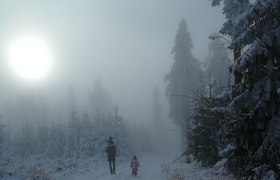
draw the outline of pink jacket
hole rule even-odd
[[[131,163],[131,166],[130,166],[133,170],[137,170],[139,166],[140,166],[138,161],[136,160],[138,159],[133,159]]]

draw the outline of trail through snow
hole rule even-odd
[[[136,180],[161,180],[166,179],[162,173],[161,172],[161,165],[164,161],[161,156],[153,156],[149,155],[151,156],[139,156],[138,158],[140,165],[139,172],[138,170],[138,175],[135,177],[131,175],[130,162],[130,160],[120,162],[116,162],[116,175],[111,175],[109,171],[109,167],[107,162],[98,163],[98,165],[94,163],[92,163],[89,167],[87,171],[74,171],[64,176],[56,177],[62,180],[78,180],[76,179],[83,180],[91,180],[89,179],[96,180],[131,180],[129,179]],[[169,160],[166,157],[165,160]]]
[[[140,164],[140,168],[136,177],[132,176],[130,166],[131,159],[118,159],[116,163],[116,175],[110,175],[109,166],[105,155],[98,158],[89,158],[70,161],[66,159],[62,160],[57,160],[41,159],[37,157],[24,161],[16,161],[7,166],[7,172],[12,172],[12,176],[5,174],[5,176],[0,179],[11,180],[19,180],[24,179],[29,180],[34,179],[42,179],[65,180],[160,180],[175,179],[179,177],[184,179],[203,180],[229,180],[233,178],[222,173],[223,171],[219,166],[212,168],[204,168],[200,166],[200,163],[196,162],[189,164],[185,163],[182,159],[178,158],[174,159],[174,155],[158,154],[153,154],[146,153],[137,156]]]

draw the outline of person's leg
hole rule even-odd
[[[116,174],[115,167],[115,160],[112,161],[113,165],[113,173]]]
[[[112,163],[112,161],[108,161],[109,163],[110,173],[113,174]]]

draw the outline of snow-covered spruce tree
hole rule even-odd
[[[192,95],[198,88],[198,74],[200,74],[200,70],[197,59],[193,56],[191,51],[193,47],[191,38],[190,34],[187,30],[187,25],[184,19],[179,24],[179,28],[175,40],[175,44],[172,50],[172,54],[174,54],[174,59],[175,61],[170,72],[165,76],[165,79],[168,83],[166,91],[166,95],[168,99],[170,108],[169,117],[181,130],[183,135],[187,132],[186,127],[189,123],[186,117],[192,110],[191,100],[188,97]],[[185,137],[182,138],[185,139]]]
[[[1,115],[0,118],[0,129],[1,142],[0,144],[1,148],[1,152],[0,157],[3,158],[7,158],[7,159],[15,155],[15,151],[14,144],[12,138],[12,132],[10,123],[10,119],[8,119],[8,124],[7,126],[3,124],[2,125]]]
[[[36,153],[40,154],[44,154],[46,151],[47,147],[49,143],[49,127],[47,127],[47,116],[45,112],[44,112],[42,121],[39,126],[37,130],[35,139],[36,143]]]
[[[93,126],[93,121],[91,121],[88,113],[83,113],[83,117],[81,123],[81,130],[82,128],[81,137],[81,146],[82,155],[85,156],[94,156],[94,137],[93,137],[95,132],[94,125]]]
[[[109,115],[107,116],[101,114],[99,110],[97,110],[96,117],[94,117],[94,121],[93,126],[93,128],[94,126],[92,139],[94,147],[93,148],[95,157],[96,156],[103,156],[107,145],[107,140],[111,135],[114,139],[115,144],[117,148],[117,156],[126,156],[128,153],[130,148],[129,148],[127,135],[126,133],[125,124],[122,118],[118,113],[118,108],[117,106],[116,111],[114,116]]]
[[[66,157],[74,158],[76,159],[81,157],[82,156],[81,149],[81,132],[82,132],[80,120],[76,113],[75,109],[73,109],[70,116],[70,120],[68,124],[67,138],[66,143],[66,149],[65,153]]]
[[[280,163],[280,135],[278,127],[280,122],[279,113],[279,91],[280,84],[279,81],[280,77],[279,73],[280,63],[280,1],[274,0],[258,0],[254,1],[244,0],[224,0],[224,13],[227,20],[220,31],[223,35],[228,35],[231,39],[229,48],[236,54],[241,51],[241,56],[235,60],[232,69],[235,76],[235,86],[227,93],[231,101],[228,106],[228,111],[232,115],[231,120],[228,124],[229,130],[229,137],[235,147],[231,155],[228,160],[227,166],[229,170],[241,176],[250,176],[254,170],[262,169],[264,173],[274,169],[275,174],[275,178],[280,178],[280,174],[275,165]],[[262,178],[263,174],[256,173],[258,178]]]
[[[218,92],[219,92],[220,88],[216,85],[215,81],[212,81],[210,77],[208,85],[208,95],[199,94],[196,100],[196,107],[194,108],[193,123],[193,127],[189,139],[187,150],[187,154],[193,156],[194,159],[201,161],[203,165],[212,165],[216,163],[219,158],[219,151],[223,149],[224,143],[219,139],[223,132],[220,131],[221,127],[220,121],[223,119],[224,113],[217,111],[212,110],[220,104],[220,103],[215,97]]]
[[[110,127],[108,122],[104,115],[100,113],[99,109],[97,109],[96,114],[96,115],[94,118],[94,124],[93,122],[94,130],[93,140],[94,144],[94,154],[100,156],[102,156],[105,152],[106,147],[109,136],[111,136],[110,131]]]
[[[62,158],[65,153],[66,147],[66,133],[65,126],[62,124],[57,124],[53,121],[49,132],[49,143],[46,150],[46,154],[51,158]]]
[[[128,139],[126,131],[126,127],[124,122],[122,116],[119,115],[119,108],[117,104],[115,110],[115,115],[113,116],[111,121],[112,131],[112,136],[114,137],[116,146],[117,146],[117,150],[118,156],[125,156],[129,154],[130,148],[128,144]]]
[[[26,122],[20,129],[15,138],[15,147],[17,154],[21,156],[22,158],[26,158],[34,154],[36,148],[35,147],[35,138],[33,129],[29,122],[28,121],[26,116]]]
[[[0,115],[0,157],[1,155],[4,151],[4,147],[5,149],[4,145],[5,139],[3,138],[7,137],[5,135],[5,125],[3,125],[2,120],[2,115]]]
[[[231,79],[229,79],[228,72],[228,68],[231,61],[225,46],[225,42],[222,40],[218,38],[213,38],[208,47],[210,55],[204,60],[205,73],[206,75],[211,74],[212,79],[217,83],[219,87],[225,87],[230,83]],[[210,37],[212,39],[211,37],[215,37],[220,35],[217,33],[212,33]]]

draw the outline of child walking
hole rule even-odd
[[[135,154],[132,159],[130,167],[131,167],[132,171],[132,175],[135,176],[137,175],[138,168],[140,167],[139,163]]]

